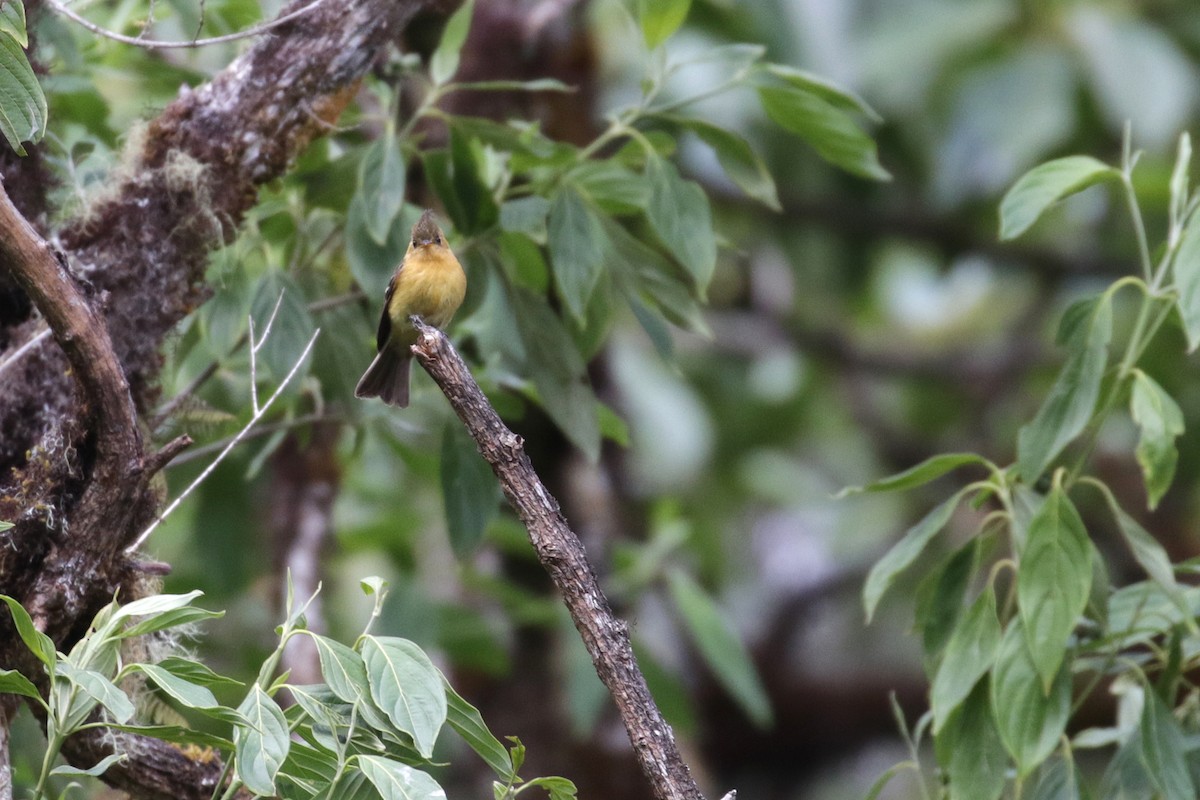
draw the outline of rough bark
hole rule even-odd
[[[122,553],[160,506],[148,477],[166,458],[146,450],[139,424],[156,402],[161,343],[175,325],[209,295],[203,279],[210,251],[232,238],[261,185],[282,175],[310,141],[326,132],[356,92],[361,78],[418,11],[451,11],[457,0],[327,0],[311,12],[273,30],[206,85],[182,88],[177,99],[130,141],[114,186],[59,231],[60,249],[51,247],[8,201],[0,211],[0,293],[12,297],[14,281],[54,334],[5,370],[0,397],[0,518],[16,523],[0,541],[0,591],[19,598],[62,650],[84,631],[94,612],[135,575],[138,566]],[[208,797],[220,764],[195,764],[173,747],[137,737],[121,737],[119,746],[132,757],[105,777],[138,797]],[[45,324],[24,313],[0,317],[0,360],[37,336]],[[112,736],[88,735],[69,741],[64,753],[84,767],[118,746]],[[0,665],[37,676],[41,669],[15,638],[0,629]],[[286,15],[307,2],[296,0],[280,13]]]
[[[558,589],[582,638],[600,678],[615,701],[641,768],[658,800],[699,800],[703,798],[679,752],[671,729],[658,710],[638,667],[630,643],[627,624],[614,615],[578,538],[534,470],[523,448],[523,441],[503,424],[444,333],[413,318],[421,337],[413,348],[416,358],[437,383],[476,442],[480,452],[497,477],[505,496],[527,529],[538,558]]]

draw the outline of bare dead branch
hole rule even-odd
[[[505,426],[442,331],[411,318],[421,336],[412,349],[416,357],[445,394],[499,480],[503,492],[525,526],[538,557],[560,592],[600,677],[614,699],[641,768],[658,800],[704,800],[675,743],[671,728],[663,718],[648,689],[631,648],[627,624],[616,617],[602,591],[580,541],[563,516],[556,500],[546,489],[524,451],[522,439]]]

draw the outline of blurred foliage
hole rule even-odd
[[[278,592],[267,534],[274,457],[290,435],[309,442],[314,420],[338,422],[336,545],[323,559],[330,629],[353,631],[362,611],[357,577],[382,572],[395,586],[379,624],[442,655],[466,673],[516,680],[526,629],[552,637],[564,708],[580,738],[601,729],[605,701],[553,598],[524,576],[534,555],[436,390],[417,375],[413,407],[402,413],[352,400],[352,387],[369,360],[382,292],[421,205],[437,205],[469,277],[469,296],[451,329],[492,401],[523,435],[591,552],[614,603],[632,620],[638,654],[671,722],[701,743],[720,784],[765,797],[860,797],[886,765],[868,745],[881,731],[867,725],[850,746],[827,752],[831,723],[794,712],[792,692],[833,696],[848,730],[859,702],[895,734],[882,693],[891,685],[914,720],[921,702],[904,702],[904,688],[921,679],[923,653],[944,646],[949,627],[905,633],[913,609],[956,587],[986,554],[967,540],[980,518],[969,506],[946,511],[948,528],[914,562],[936,567],[940,583],[900,575],[866,630],[853,590],[888,546],[947,495],[940,482],[911,493],[835,502],[838,489],[909,467],[938,452],[975,452],[1000,465],[1017,460],[1018,429],[1038,412],[1064,354],[1051,345],[1057,320],[1075,300],[1101,292],[1114,275],[1137,272],[1138,244],[1118,193],[1099,185],[1048,211],[1014,245],[996,243],[1001,194],[1036,163],[1075,153],[1117,164],[1125,120],[1145,153],[1131,178],[1152,243],[1168,231],[1173,144],[1196,116],[1200,25],[1190,3],[987,0],[703,0],[663,3],[592,0],[579,21],[593,46],[599,96],[591,139],[566,143],[531,118],[487,119],[444,110],[442,101],[506,88],[455,85],[456,41],[467,41],[467,10],[454,19],[426,68],[415,54],[398,54],[368,80],[353,111],[264,194],[237,241],[212,259],[213,297],[178,329],[161,380],[168,399],[212,368],[212,377],[158,425],[162,438],[181,431],[219,445],[249,419],[248,318],[260,325],[284,297],[259,365],[260,394],[273,390],[318,327],[316,349],[263,425],[152,538],[150,550],[174,566],[168,589],[203,588],[230,617],[211,628],[202,648],[223,671],[252,673],[274,646],[269,609]],[[54,201],[63,214],[84,212],[148,112],[227,65],[239,45],[151,53],[100,39],[49,13],[32,20],[49,108],[45,148],[61,178]],[[1183,352],[1186,328],[1171,319],[1141,357],[1143,399],[1176,398],[1183,428],[1174,480],[1144,524],[1176,559],[1194,554],[1200,385]],[[153,12],[156,39],[227,33],[271,15],[250,0],[160,3]],[[1092,460],[1124,509],[1145,507],[1135,421],[1121,417],[1099,429]],[[1104,498],[1079,496],[1079,514],[1106,557],[1123,547]],[[134,36],[149,13],[145,3],[93,4],[88,18]],[[172,495],[182,490],[215,453],[197,448],[169,472]],[[1128,340],[1133,293],[1112,298],[1113,341]],[[796,757],[757,762],[734,743],[771,753],[768,738]],[[1110,564],[1115,586],[1141,578],[1135,560]],[[572,88],[534,77],[524,88],[538,97]]]

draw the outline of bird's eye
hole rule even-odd
[[[435,236],[434,241],[435,244],[439,245],[443,242],[442,241],[440,236]]]
[[[417,242],[415,238],[413,240],[412,238],[411,245],[414,247],[418,247]]]

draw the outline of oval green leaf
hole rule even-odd
[[[1178,457],[1175,441],[1184,431],[1184,418],[1179,405],[1157,382],[1140,370],[1135,370],[1130,402],[1131,415],[1139,430],[1139,440],[1135,452],[1137,461],[1142,470],[1150,509],[1154,509],[1172,482]]]
[[[1090,156],[1070,156],[1042,164],[1023,175],[1006,194],[1000,205],[1000,239],[1005,240],[1013,239],[1028,229],[1054,203],[1101,181],[1119,177],[1120,173],[1115,169]]]
[[[276,776],[288,753],[290,741],[287,723],[281,710],[274,700],[255,684],[237,709],[245,720],[244,724],[236,726],[234,730],[235,758],[235,775],[246,787],[259,795],[274,796]]]
[[[431,757],[436,739],[447,716],[447,701],[440,674],[423,650],[411,641],[395,637],[365,636],[362,641],[361,650],[372,698],[399,730],[412,736],[416,748],[426,758]]]
[[[1027,776],[1053,752],[1065,730],[1070,711],[1071,691],[1071,677],[1069,669],[1061,669],[1048,692],[1044,691],[1043,683],[1026,645],[1020,618],[1012,621],[1002,640],[990,684],[992,709],[1003,744],[1016,761],[1019,775]]]

